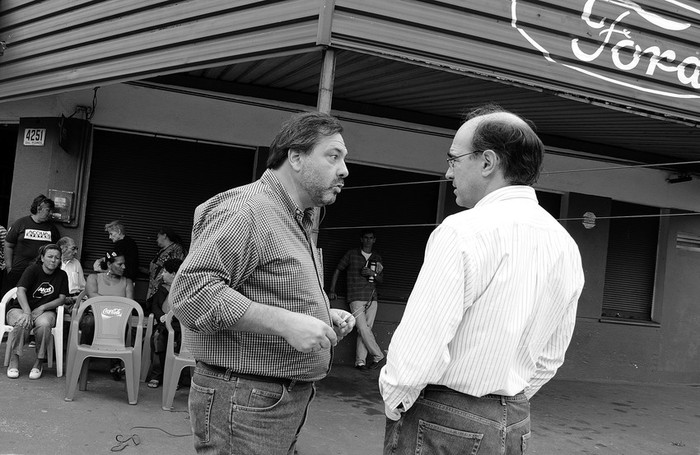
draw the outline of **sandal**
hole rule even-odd
[[[147,384],[148,387],[151,388],[158,388],[160,384],[160,381],[156,379],[151,379]]]

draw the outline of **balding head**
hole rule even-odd
[[[532,185],[538,180],[544,153],[544,145],[534,132],[532,123],[510,112],[506,111],[493,103],[476,109],[468,113],[465,117],[465,121],[474,125],[474,133],[472,139],[473,150],[492,150],[498,154],[501,168],[505,180],[512,185]]]

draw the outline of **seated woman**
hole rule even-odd
[[[125,267],[125,256],[115,252],[111,252],[101,259],[99,265],[100,269],[106,272],[88,275],[86,286],[87,298],[102,296],[114,296],[125,297],[133,299],[134,286],[131,279],[124,277]],[[82,334],[80,344],[91,344],[94,336],[94,315],[88,312],[84,313],[79,325]]]
[[[111,252],[99,261],[99,268],[107,273],[102,273],[92,274],[88,276],[86,286],[86,291],[88,298],[103,296],[117,296],[133,299],[134,285],[131,279],[124,276],[126,268],[125,263],[125,257],[122,253]],[[92,344],[95,326],[93,313],[85,312],[79,323],[79,327],[82,333],[80,343],[83,344]],[[118,380],[123,369],[117,359],[112,365],[110,371],[116,380]]]
[[[39,249],[39,256],[36,262],[25,269],[17,284],[17,297],[8,304],[6,316],[7,324],[14,327],[10,346],[11,354],[7,374],[8,378],[19,378],[19,360],[23,350],[25,337],[34,328],[36,359],[29,375],[29,379],[39,379],[43,371],[43,364],[47,357],[48,341],[51,336],[51,330],[56,324],[56,308],[64,304],[65,298],[68,293],[68,278],[65,272],[60,269],[61,261],[61,248],[54,244],[46,244]]]

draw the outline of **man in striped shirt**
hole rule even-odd
[[[450,216],[432,233],[427,245],[424,262],[402,319],[390,343],[386,366],[381,371],[379,382],[387,417],[384,454],[413,454],[417,443],[428,453],[467,453],[506,454],[523,453],[530,435],[529,399],[551,378],[562,363],[573,332],[577,305],[584,281],[579,248],[564,228],[539,205],[532,185],[538,178],[545,149],[529,122],[492,104],[472,112],[457,132],[447,157],[447,178],[452,181],[457,204],[470,209]]]
[[[197,453],[225,453],[247,455],[293,455],[298,434],[304,423],[308,406],[314,394],[314,382],[326,376],[331,364],[331,348],[354,327],[354,318],[346,311],[331,308],[323,287],[323,266],[311,232],[316,207],[333,203],[340,192],[348,172],[345,162],[347,151],[341,134],[342,128],[337,119],[322,113],[301,113],[287,121],[271,144],[266,172],[256,182],[218,194],[198,207],[195,212],[191,250],[177,274],[170,293],[173,310],[183,327],[183,342],[197,360],[189,397],[189,407]]]

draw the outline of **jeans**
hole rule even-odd
[[[349,305],[351,312],[355,315],[356,321],[355,327],[358,333],[356,348],[356,356],[355,365],[361,365],[365,364],[368,351],[372,356],[372,361],[377,362],[383,359],[384,355],[375,338],[372,329],[377,312],[378,302],[374,299],[369,305],[364,301],[352,301]]]
[[[315,394],[315,387],[313,383],[283,383],[255,380],[239,377],[229,370],[223,371],[212,368],[198,361],[191,382],[189,398],[189,410],[193,432],[195,450],[199,454],[264,455],[294,455],[296,442],[300,431],[305,422],[309,405]]]
[[[530,437],[530,403],[523,393],[510,397],[489,395],[479,398],[460,393],[442,386],[433,386],[429,385],[410,409],[404,413],[398,421],[387,420],[385,438],[384,455],[395,454],[438,454],[442,455],[455,454],[485,455],[504,454],[525,454]]]

